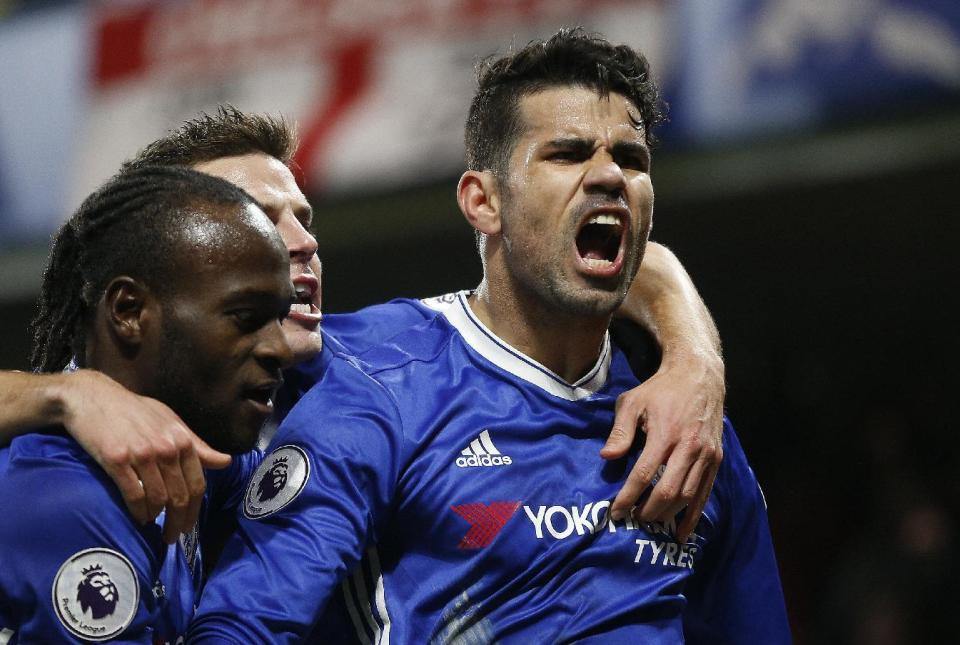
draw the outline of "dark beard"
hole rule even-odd
[[[226,411],[209,404],[201,391],[191,391],[187,384],[198,379],[189,369],[195,353],[191,344],[182,340],[185,336],[178,332],[176,324],[165,317],[160,344],[161,359],[152,391],[148,395],[161,401],[177,413],[190,429],[214,449],[231,454],[239,454],[254,448],[253,443],[247,442],[236,436],[227,420],[229,416]]]

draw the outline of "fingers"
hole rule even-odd
[[[135,464],[133,468],[139,477],[145,498],[145,502],[147,521],[154,519],[164,507],[168,498],[165,484],[159,468],[156,462],[149,462],[145,464]]]
[[[228,454],[220,452],[210,447],[207,443],[197,436],[191,433],[191,437],[192,443],[200,464],[203,468],[219,470],[228,467],[232,461],[232,457]]]
[[[611,505],[611,517],[616,520],[621,519],[630,511],[653,480],[656,475],[660,465],[665,459],[667,455],[667,446],[653,441],[648,441],[636,463],[629,474],[624,484]]]
[[[604,459],[618,459],[625,456],[633,444],[638,427],[642,426],[643,401],[640,397],[632,391],[623,394],[617,397],[614,424],[609,436],[600,453]]]
[[[176,540],[180,533],[187,531],[192,524],[187,517],[187,512],[190,505],[190,496],[182,467],[183,462],[177,453],[161,456],[158,462],[160,472],[167,492],[166,511],[166,517],[164,521],[163,534],[165,542],[172,543]]]
[[[683,512],[683,516],[676,535],[678,542],[685,543],[698,524],[711,492],[719,467],[719,462],[705,467],[705,475],[700,478],[698,487],[691,503]]]
[[[147,507],[146,495],[140,481],[132,467],[128,466],[115,470],[107,472],[117,485],[128,509],[138,523],[143,524],[153,519],[154,515],[150,514]]]
[[[666,463],[664,471],[645,502],[634,512],[634,516],[638,519],[645,522],[654,521],[665,521],[675,515],[692,501],[697,487],[689,490],[684,487],[689,475],[702,472],[702,465],[698,467],[699,462],[694,451],[689,446],[684,449],[675,448]]]

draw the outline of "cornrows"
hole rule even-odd
[[[31,366],[35,371],[48,372],[61,371],[74,357],[80,367],[84,364],[86,326],[109,281],[120,274],[143,280],[152,288],[162,291],[165,283],[163,276],[171,273],[178,230],[191,213],[217,206],[244,206],[254,201],[244,191],[225,181],[184,168],[153,166],[144,166],[121,172],[87,198],[76,212],[60,229],[54,238],[38,302],[38,312],[31,325],[33,340]]]

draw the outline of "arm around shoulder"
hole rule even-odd
[[[663,350],[659,370],[641,385],[621,395],[611,435],[601,455],[614,460],[625,455],[633,443],[638,427],[647,434],[643,452],[612,506],[614,517],[628,513],[651,483],[662,464],[667,466],[648,498],[636,513],[644,521],[668,519],[689,506],[680,528],[680,537],[685,538],[706,502],[722,457],[722,415],[725,392],[724,365],[721,357],[719,335],[707,309],[682,265],[668,249],[656,243],[649,243],[641,267],[619,312],[620,316],[644,327],[654,335]]]

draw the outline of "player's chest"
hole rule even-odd
[[[403,549],[426,549],[450,561],[471,565],[524,568],[526,563],[540,560],[563,561],[574,570],[580,565],[625,574],[632,579],[686,576],[692,572],[711,533],[710,521],[703,521],[696,535],[682,545],[675,540],[676,522],[642,523],[629,518],[613,521],[608,510],[634,462],[632,458],[609,463],[598,456],[612,422],[612,411],[588,409],[579,414],[517,414],[506,417],[493,414],[466,419],[452,418],[434,430],[429,446],[408,463],[401,477],[391,532]]]

